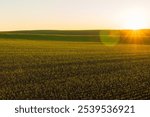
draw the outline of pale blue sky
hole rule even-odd
[[[139,27],[144,28],[150,28],[150,24],[148,20],[150,21],[150,0],[0,0],[0,30],[16,30],[39,29],[113,29],[126,28],[130,28],[130,23],[130,16],[132,21],[137,19],[137,23],[139,22],[141,23]],[[135,23],[132,27],[134,27]]]

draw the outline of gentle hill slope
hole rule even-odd
[[[132,30],[32,30],[30,31],[14,31],[0,32],[0,39],[22,39],[39,40],[43,40],[60,41],[65,41],[82,42],[108,42],[112,43],[113,41],[117,41],[117,43],[135,43],[146,44],[150,44],[150,30],[130,31]]]

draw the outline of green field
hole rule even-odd
[[[4,32],[0,33],[0,99],[150,99],[150,47],[149,43],[144,44],[122,43],[125,41],[120,40],[117,44],[109,46],[102,44],[97,31],[71,32],[57,32],[53,31],[51,35],[49,31],[35,31],[29,32],[31,31],[24,31],[22,32]],[[145,42],[147,42],[148,38]]]

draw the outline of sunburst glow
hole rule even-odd
[[[146,39],[146,34],[144,30],[127,30],[129,31],[124,31],[124,33],[123,33],[125,40],[126,38],[128,42],[131,43],[138,44],[142,44],[144,39]]]

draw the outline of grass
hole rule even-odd
[[[32,40],[8,38],[2,38],[1,36],[0,43],[0,99],[150,99],[150,58],[150,45],[123,44],[118,44],[111,46],[105,46],[98,42],[72,42],[66,41],[58,42],[60,41],[37,40],[32,39]],[[30,36],[27,37],[31,38]]]

